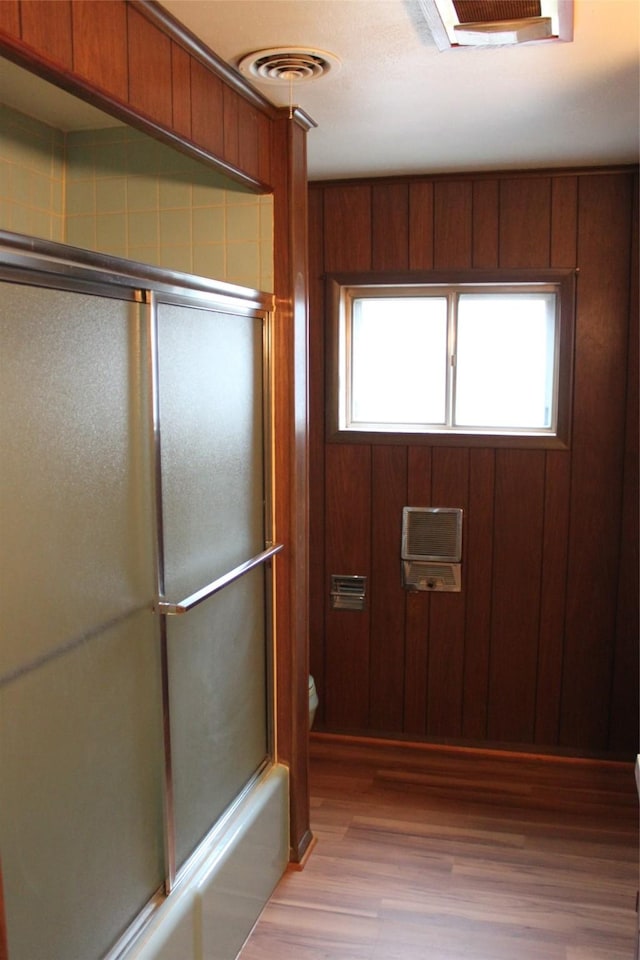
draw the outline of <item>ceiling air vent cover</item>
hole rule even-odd
[[[279,47],[254,52],[242,58],[238,65],[240,71],[249,77],[262,82],[280,83],[308,81],[321,78],[333,70],[339,69],[340,61],[334,55],[322,50],[301,47],[297,48]]]

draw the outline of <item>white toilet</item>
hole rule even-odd
[[[309,692],[309,729],[312,728],[318,703],[318,698],[315,684],[313,676],[309,675],[309,682],[308,686]]]

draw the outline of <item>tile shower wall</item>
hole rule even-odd
[[[55,241],[64,241],[64,175],[65,137],[61,131],[12,109],[0,103],[0,227],[10,231],[32,235]]]
[[[0,145],[0,226],[5,229],[61,241],[76,246],[266,291],[273,290],[272,198],[248,192],[200,163],[132,129],[120,126],[65,134],[1,105],[12,124],[3,124]],[[48,161],[52,183],[58,184],[44,196],[43,173]],[[39,207],[48,198],[48,207]]]

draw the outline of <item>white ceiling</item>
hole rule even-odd
[[[636,163],[639,157],[639,5],[637,0],[574,0],[574,41],[552,41],[512,47],[461,48],[438,52],[417,0],[162,0],[162,5],[228,63],[236,66],[243,56],[260,48],[301,47],[325,50],[339,58],[342,67],[319,79],[294,85],[293,98],[319,126],[308,134],[309,173],[312,179],[536,167]],[[275,104],[289,104],[289,87],[253,82]]]

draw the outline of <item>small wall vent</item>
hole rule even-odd
[[[341,575],[331,574],[331,589],[330,593],[332,609],[341,610],[361,611],[365,609],[366,589],[366,577],[358,575]]]

